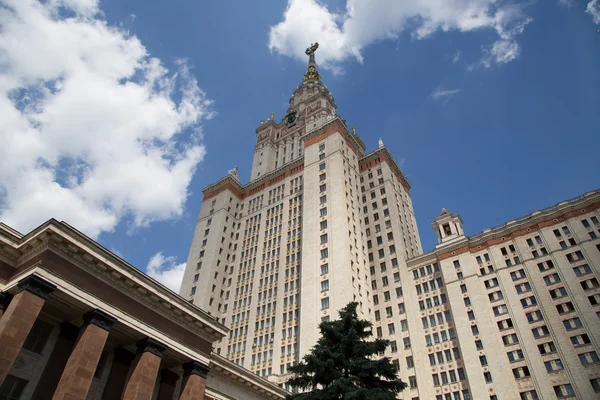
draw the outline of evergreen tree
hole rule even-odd
[[[388,340],[381,339],[369,340],[372,335],[372,324],[365,320],[359,320],[356,310],[358,303],[352,302],[339,312],[339,320],[328,322],[322,322],[319,326],[321,337],[310,353],[304,356],[302,361],[288,370],[297,376],[289,381],[292,386],[304,392],[288,396],[287,400],[396,400],[396,394],[408,386],[397,377],[398,368],[391,362],[390,358],[381,356],[389,344]]]

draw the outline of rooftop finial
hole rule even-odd
[[[306,49],[305,54],[309,56],[308,70],[304,76],[303,80],[313,79],[316,80],[320,80],[320,77],[316,69],[316,65],[314,53],[318,49],[319,45],[318,43],[313,43],[310,47]]]
[[[380,138],[379,137],[378,144],[379,148],[380,148],[384,147],[383,140]]]

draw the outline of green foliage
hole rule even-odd
[[[397,368],[388,357],[381,357],[390,341],[382,339],[368,340],[372,335],[372,324],[365,320],[359,320],[356,310],[358,303],[352,302],[339,312],[339,320],[319,324],[321,337],[309,354],[305,355],[302,361],[288,370],[297,376],[289,381],[292,386],[304,392],[288,396],[287,400],[396,400],[396,394],[408,386],[397,377]]]

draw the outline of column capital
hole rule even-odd
[[[65,322],[61,324],[61,327],[60,336],[66,339],[73,341],[75,341],[79,335],[80,329],[80,328],[70,323]]]
[[[6,310],[13,296],[9,293],[5,292],[0,292],[0,311],[2,312]]]
[[[210,368],[206,365],[200,362],[196,361],[191,361],[184,364],[183,365],[184,372],[184,376],[197,375],[201,377],[206,379],[208,375]]]
[[[117,321],[117,319],[106,313],[98,309],[95,309],[88,312],[83,315],[84,324],[87,325],[93,324],[109,332],[111,328]]]
[[[18,288],[17,293],[19,293],[23,291],[27,291],[31,293],[36,295],[45,300],[49,297],[49,295],[56,287],[56,286],[39,277],[34,275],[31,275],[19,281],[17,285]]]
[[[176,382],[179,380],[180,376],[176,373],[167,369],[163,369],[162,371],[161,369],[161,383],[169,384],[170,385],[175,386]]]
[[[155,355],[160,358],[162,358],[162,356],[167,347],[161,343],[151,338],[146,338],[138,341],[137,343],[138,355],[145,352],[149,352]]]

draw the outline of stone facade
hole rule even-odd
[[[287,393],[273,384],[212,353],[213,343],[227,334],[227,329],[203,311],[161,285],[65,223],[51,220],[24,236],[0,222],[0,289],[2,304],[0,319],[0,398],[47,400],[70,399],[124,400],[283,399]]]
[[[378,148],[368,154],[359,136],[337,114],[333,97],[317,75],[307,73],[303,82],[294,90],[286,116],[276,123],[274,115],[259,125],[250,182],[242,185],[235,172],[206,187],[180,293],[230,328],[229,335],[218,344],[217,353],[287,389],[288,368],[306,354],[318,339],[318,323],[336,317],[336,312],[352,300],[359,302],[359,316],[373,321],[375,335],[393,341],[387,353],[400,367],[400,377],[411,385],[398,398],[431,400],[599,398],[597,350],[600,329],[598,305],[598,210],[598,191],[471,237],[465,236],[461,216],[445,211],[432,223],[440,242],[432,252],[423,254],[412,203],[409,183],[380,139]],[[539,270],[538,264],[551,259],[555,272]],[[546,253],[531,254],[541,239]],[[565,328],[565,324],[582,322],[584,328]],[[558,301],[565,289],[569,300]],[[578,276],[573,267],[587,271]],[[586,344],[572,346],[577,339]]]

